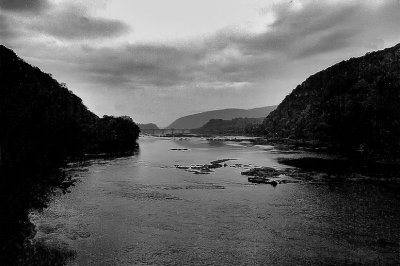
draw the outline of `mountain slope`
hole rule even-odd
[[[176,120],[166,128],[185,129],[194,129],[199,128],[207,123],[210,119],[219,119],[230,120],[236,118],[259,118],[264,117],[270,113],[270,112],[276,108],[276,106],[269,106],[265,107],[250,109],[226,109],[209,111],[195,114],[182,117]]]
[[[108,116],[101,119],[87,109],[79,98],[66,88],[65,84],[61,84],[52,78],[50,74],[43,73],[39,68],[27,64],[12,51],[4,46],[0,45],[0,165],[4,168],[30,164],[39,168],[58,163],[71,156],[79,156],[84,153],[111,152],[116,152],[132,148],[138,136],[139,129],[133,121],[127,117],[114,118]]]
[[[197,133],[214,134],[243,134],[248,133],[254,128],[259,126],[263,122],[263,118],[235,118],[231,120],[215,119],[209,120],[206,124],[199,128],[193,131]]]
[[[159,128],[156,124],[152,123],[148,123],[146,124],[138,124],[139,128],[142,130],[146,130],[159,129]]]
[[[349,150],[362,150],[374,154],[384,154],[397,153],[400,149],[400,44],[393,47],[380,51],[369,53],[362,57],[341,62],[310,77],[292,91],[274,111],[270,113],[263,123],[264,132],[266,136],[276,138],[286,138],[306,140],[313,140],[333,144]]]

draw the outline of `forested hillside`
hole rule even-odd
[[[260,118],[236,118],[231,120],[216,119],[212,119],[200,128],[193,130],[194,132],[202,134],[225,134],[223,135],[230,134],[254,134],[264,119]]]
[[[4,46],[0,46],[0,144],[1,166],[14,168],[21,164],[41,167],[56,164],[68,157],[75,156],[80,156],[85,153],[120,152],[128,151],[134,148],[139,131],[135,123],[128,117],[115,118],[109,117],[99,118],[85,107],[81,99],[68,90],[65,84],[60,84],[49,74],[44,73],[39,69],[26,63],[12,51]]]
[[[296,87],[270,115],[263,122],[264,133],[267,137],[280,139],[287,138],[298,140],[305,140],[326,143],[351,151],[357,150],[370,154],[389,156],[395,154],[399,154],[400,146],[400,44],[393,47],[380,51],[369,53],[362,57],[341,62],[312,76]]]
[[[276,108],[276,106],[267,106],[265,107],[249,109],[226,109],[209,111],[190,115],[182,117],[176,120],[166,128],[183,129],[196,129],[201,127],[206,124],[209,120],[214,119],[219,119],[230,120],[236,118],[263,118]]]

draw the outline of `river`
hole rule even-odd
[[[308,155],[304,153],[290,153],[277,150],[270,146],[253,146],[248,143],[209,141],[200,138],[184,139],[169,139],[145,137],[140,139],[140,151],[134,156],[109,160],[99,159],[74,169],[78,182],[68,194],[56,196],[42,213],[34,212],[29,216],[37,227],[36,239],[60,248],[73,250],[76,255],[69,265],[317,265],[358,264],[383,265],[400,263],[400,192],[392,187],[358,183],[328,184],[305,182],[282,184],[275,187],[267,184],[252,184],[240,173],[251,167],[257,166],[286,167],[277,163],[277,158]],[[205,164],[218,159],[236,159],[225,162],[227,167],[218,168],[208,174],[199,174],[176,168],[176,165],[187,166],[194,164]]]

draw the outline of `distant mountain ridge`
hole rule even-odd
[[[138,124],[139,128],[142,130],[147,130],[152,129],[150,130],[155,129],[159,129],[159,128],[156,124],[152,123],[149,123],[145,124]]]
[[[395,46],[379,51],[368,53],[361,57],[343,61],[311,76],[291,92],[276,109],[267,116],[263,123],[264,134],[271,138],[303,140],[327,143],[352,151],[362,151],[366,155],[384,155],[390,157],[390,153],[400,155],[400,43]]]
[[[199,128],[193,131],[197,133],[214,134],[242,134],[251,133],[254,129],[259,127],[263,122],[263,118],[235,118],[231,120],[215,119],[209,120],[206,124]]]
[[[176,120],[166,128],[185,129],[196,129],[201,127],[205,124],[212,119],[217,119],[230,120],[236,118],[258,118],[265,117],[272,111],[277,107],[275,106],[268,106],[264,107],[249,109],[239,109],[235,108],[227,109],[216,110],[198,113],[182,117]]]

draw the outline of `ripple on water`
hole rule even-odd
[[[190,190],[199,189],[203,190],[210,189],[225,189],[225,187],[220,185],[212,184],[190,184],[192,185],[176,186],[167,186],[162,188],[162,189],[167,190]]]
[[[124,181],[119,181],[121,182],[117,182],[118,189],[109,192],[109,195],[116,196],[128,199],[143,200],[181,200],[180,198],[163,192],[157,191],[157,186],[145,185],[141,184],[137,184]]]

